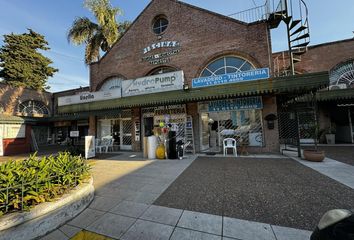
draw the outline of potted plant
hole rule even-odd
[[[327,144],[335,144],[335,137],[336,127],[335,123],[332,123],[331,121],[329,128],[328,128],[326,133],[325,135]]]
[[[319,129],[317,124],[314,124],[312,127],[310,132],[313,138],[314,142],[314,149],[304,149],[303,153],[304,157],[306,160],[316,162],[320,162],[324,160],[325,156],[325,155],[324,151],[318,150],[318,144],[317,146],[319,135]]]

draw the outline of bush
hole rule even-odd
[[[55,156],[51,156],[39,158],[34,154],[27,159],[22,161],[10,161],[0,165],[0,216],[6,213],[23,210],[27,210],[36,205],[43,202],[53,201],[76,186],[89,177],[89,171],[90,167],[81,156],[73,156],[67,152],[63,152]]]

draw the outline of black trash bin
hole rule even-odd
[[[174,131],[169,131],[166,143],[166,147],[167,157],[169,159],[177,159],[176,139],[176,132]]]

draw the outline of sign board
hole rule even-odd
[[[95,157],[95,136],[85,136],[85,158],[87,159]]]
[[[228,74],[219,75],[215,76],[204,77],[192,79],[192,88],[198,88],[211,86],[227,84],[241,82],[247,81],[251,81],[270,78],[269,77],[269,68],[263,68],[259,69],[255,69],[247,71],[240,72]]]
[[[70,137],[79,137],[79,131],[70,131]]]
[[[110,99],[121,98],[121,88],[117,88],[107,91],[103,91],[84,93],[76,95],[67,96],[61,97],[58,98],[58,106],[62,106],[67,105],[84,103],[98,101],[108,100]]]
[[[25,138],[26,136],[26,125],[24,124],[4,124],[3,127],[3,139],[8,139]]]
[[[233,99],[229,99],[214,101],[209,102],[208,105],[208,111],[211,112],[229,111],[236,110],[241,110],[258,109],[262,109],[263,107],[262,98],[259,96],[255,97],[250,97]]]
[[[125,97],[139,95],[149,94],[153,93],[170,91],[183,89],[184,79],[183,71],[175,71],[177,72],[172,72],[156,75],[139,78],[132,80],[124,80],[122,83],[122,96]]]

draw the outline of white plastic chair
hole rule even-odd
[[[110,148],[113,153],[114,140],[113,137],[112,139],[110,139],[106,147],[106,154],[109,150]]]
[[[235,155],[236,158],[237,156],[237,147],[236,140],[232,138],[227,138],[223,140],[223,153],[225,157],[227,154],[227,149],[231,148],[232,150],[233,148],[233,152]]]

